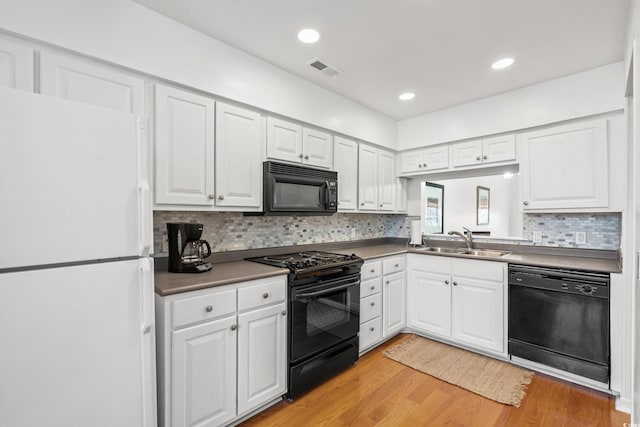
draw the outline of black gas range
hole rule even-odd
[[[360,270],[364,261],[357,256],[315,251],[250,258],[247,260],[289,269],[288,282],[289,286],[288,299],[289,312],[288,325],[288,335],[289,385],[286,397],[291,400],[352,365],[358,360],[359,347],[358,342],[360,302]]]

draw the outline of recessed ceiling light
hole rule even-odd
[[[512,58],[504,58],[497,61],[492,64],[492,68],[495,70],[506,68],[510,66],[514,63],[514,59]]]
[[[298,39],[304,43],[313,43],[317,42],[320,38],[320,34],[317,30],[313,29],[302,29],[298,34]]]
[[[405,101],[415,98],[415,93],[411,92],[407,92],[399,95],[399,99]]]

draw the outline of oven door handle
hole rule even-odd
[[[354,282],[339,286],[321,290],[319,291],[306,293],[296,294],[295,297],[298,298],[306,298],[313,297],[338,291],[354,286],[359,284],[359,282]]]

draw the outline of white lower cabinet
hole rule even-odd
[[[236,351],[237,333],[232,328],[236,323],[235,315],[173,332],[171,350],[171,380],[172,384],[171,403],[171,427],[191,426],[214,426],[221,425],[233,419],[236,413]]]
[[[380,258],[368,261],[362,267],[360,294],[361,298],[360,305],[360,323],[359,348],[361,353],[372,348],[384,339],[394,335],[404,328],[406,324],[405,261],[405,255]]]
[[[159,425],[168,427],[215,426],[226,425],[277,399],[286,392],[286,318],[286,275],[162,297],[156,295]]]
[[[495,353],[506,354],[505,333],[505,321],[506,263],[411,254],[408,257],[408,288],[407,292],[408,310],[408,326],[415,330]]]

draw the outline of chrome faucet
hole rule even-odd
[[[451,235],[457,235],[461,237],[465,242],[467,246],[467,250],[471,252],[473,244],[472,237],[472,231],[465,227],[463,227],[463,231],[464,229],[466,233],[466,235],[460,232],[456,231],[449,231],[448,234]]]

